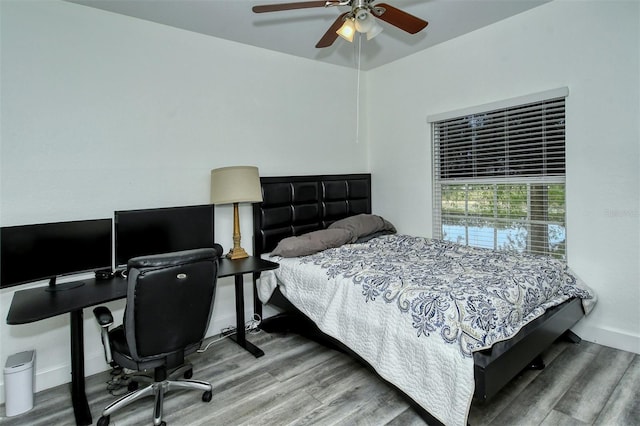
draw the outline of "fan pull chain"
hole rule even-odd
[[[361,54],[362,38],[362,34],[358,33],[358,44],[357,67],[357,82],[356,105],[356,144],[359,144],[359,138],[360,116],[360,86],[361,64]]]

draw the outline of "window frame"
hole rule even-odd
[[[553,90],[430,116],[426,119],[431,126],[432,146],[433,238],[445,238],[443,224],[448,217],[450,225],[458,219],[466,231],[463,241],[453,240],[467,245],[500,249],[515,249],[525,252],[552,255],[566,260],[566,99],[569,90],[565,87]],[[500,188],[519,185],[526,187],[526,218],[501,218],[498,211]],[[485,188],[493,187],[493,216],[478,214],[468,215],[470,190],[479,185],[485,187],[484,199],[475,204],[486,204],[491,196]],[[510,115],[529,110],[540,108],[541,116],[518,135],[524,142],[518,142],[518,137],[511,138],[509,131]],[[443,204],[443,192],[452,187],[463,188],[465,214],[451,215]],[[500,223],[523,230],[526,234],[526,244],[500,246],[497,234]],[[474,229],[493,228],[492,246],[488,247],[487,242],[474,242],[468,235],[473,222],[486,225],[492,221],[493,225]],[[490,122],[492,117],[500,118],[502,113],[506,117],[503,124],[497,119],[476,142],[475,120]],[[547,139],[557,145],[547,151],[544,147],[547,143],[546,128],[558,129],[558,133]],[[509,170],[510,156],[517,159],[512,164],[521,164],[520,170]],[[546,112],[547,105],[558,106],[558,115],[551,116],[551,108]],[[533,131],[541,130],[541,136],[529,138]],[[563,238],[552,243],[549,234]],[[503,171],[498,171],[498,164],[504,164]],[[549,194],[553,194],[557,198],[549,199]],[[524,150],[509,149],[513,146]],[[460,194],[455,194],[459,203]],[[448,132],[453,136],[442,136]],[[550,212],[551,207],[559,211]],[[501,152],[502,143],[506,148]]]

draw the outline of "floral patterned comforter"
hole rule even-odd
[[[396,234],[375,238],[364,244],[349,244],[299,258],[272,258],[280,263],[280,268],[263,275],[260,284],[272,288],[277,284],[288,299],[315,322],[321,330],[346,344],[364,358],[386,379],[404,391],[445,424],[465,424],[474,386],[472,353],[514,336],[525,324],[541,315],[546,309],[573,297],[581,298],[586,312],[590,311],[595,301],[594,294],[563,262],[550,258],[467,247],[444,241]]]
[[[358,285],[366,302],[382,301],[395,306],[400,312],[411,316],[416,336],[438,334],[445,344],[458,345],[461,356],[471,356],[473,351],[489,348],[493,343],[510,338],[519,331],[522,325],[539,316],[549,307],[554,306],[572,297],[593,301],[593,294],[562,262],[550,258],[467,247],[450,242],[402,235],[373,239],[370,244],[350,245],[301,258],[300,263],[319,265],[326,273],[327,277],[343,277]]]

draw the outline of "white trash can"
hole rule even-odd
[[[15,416],[26,412],[32,409],[34,400],[34,371],[35,351],[31,350],[14,354],[8,357],[4,370],[5,403],[6,413],[7,417]]]

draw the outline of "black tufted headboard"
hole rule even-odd
[[[323,175],[272,177],[261,177],[263,202],[254,204],[254,256],[272,251],[279,241],[286,237],[299,235],[316,230],[325,228],[338,219],[362,213],[371,213],[371,174],[346,174],[344,175]]]

